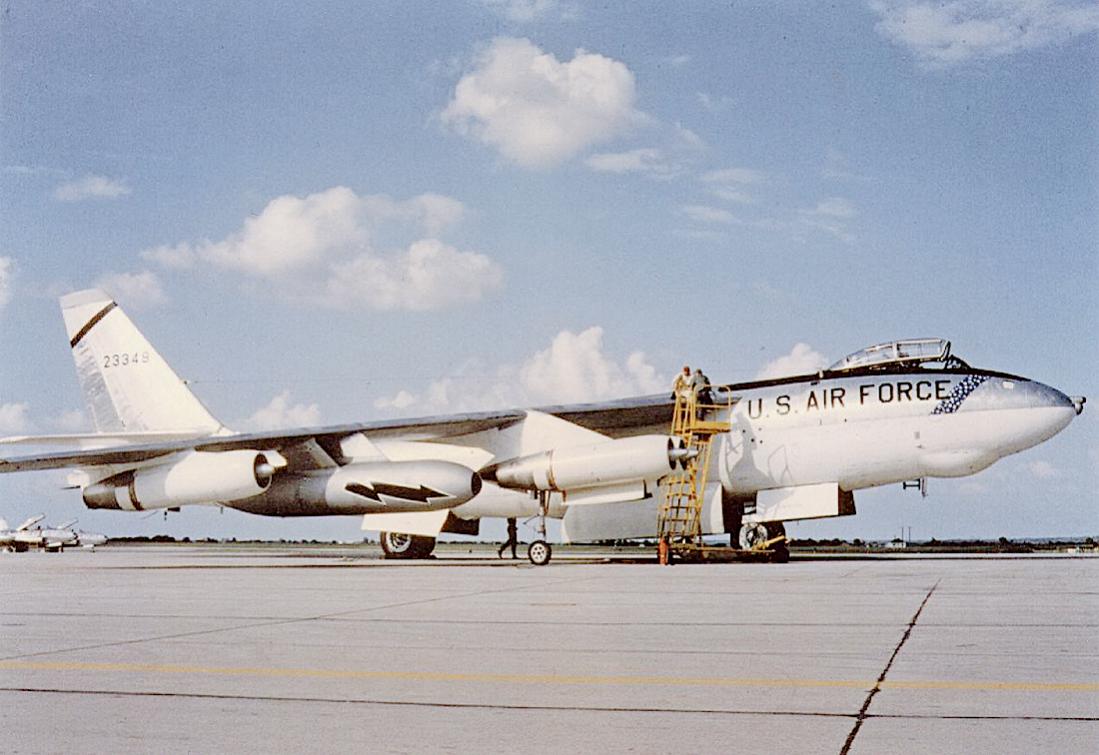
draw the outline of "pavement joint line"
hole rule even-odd
[[[282,702],[416,707],[452,709],[470,709],[615,713],[696,714],[711,715],[791,717],[854,718],[857,714],[851,713],[816,711],[794,711],[706,708],[664,708],[621,706],[578,706],[498,703],[468,703],[389,700],[366,698],[338,697],[320,697],[184,692],[68,689],[48,687],[0,687],[0,693],[79,695],[117,697],[235,700],[262,702]],[[1080,722],[1099,722],[1099,717],[1080,716],[1004,715],[867,714],[866,719],[889,720],[1041,721]]]
[[[204,693],[97,690],[77,690],[54,688],[0,687],[0,692],[114,696],[133,697],[159,697],[230,700],[245,700],[265,702],[288,702],[350,704],[458,709],[472,709],[628,713],[731,715],[753,715],[836,718],[851,718],[854,714],[837,712],[744,710],[721,709],[665,708],[617,706],[574,706],[503,703],[503,704],[387,700],[364,698],[338,698]]]
[[[466,593],[458,593],[376,606],[362,607],[344,611],[312,616],[258,622],[143,638],[136,638],[76,647],[64,648],[0,657],[0,663],[35,657],[121,646],[207,635],[243,629],[283,625],[328,619],[358,613],[404,607],[460,598],[468,598],[488,594],[521,591],[532,586],[525,584]],[[537,587],[597,579],[596,575],[579,579],[563,579],[537,585]]]
[[[882,621],[850,622],[833,621],[576,621],[509,619],[390,619],[383,617],[369,617],[357,618],[347,614],[377,609],[357,609],[345,612],[320,614],[313,617],[234,617],[230,615],[211,615],[180,613],[122,613],[45,611],[3,612],[0,618],[30,618],[35,617],[54,618],[141,619],[187,619],[213,621],[249,621],[279,623],[290,621],[329,621],[355,623],[402,624],[445,624],[538,626],[547,624],[555,626],[681,626],[717,628],[724,626],[803,626],[814,626],[891,626],[896,622]],[[993,629],[1002,629],[1011,626],[1050,626],[1089,629],[1099,628],[1099,624],[925,624],[931,626],[979,628],[983,626]],[[474,596],[533,587],[527,586],[473,593]],[[378,608],[399,608],[411,603],[400,603]]]
[[[881,689],[888,673],[899,653],[911,634],[916,623],[922,611],[941,582],[941,578],[934,583],[921,602],[908,624],[902,636],[874,685],[867,695],[859,711],[854,724],[841,749],[840,755],[848,755],[863,723],[866,719],[868,711],[873,699]]]
[[[900,681],[841,679],[751,678],[721,677],[681,677],[650,675],[590,675],[479,673],[432,671],[399,671],[262,667],[231,667],[167,664],[119,663],[69,661],[38,661],[0,660],[0,671],[86,671],[100,673],[171,674],[205,676],[349,679],[436,682],[630,686],[661,686],[811,688],[822,688],[956,690],[1099,693],[1099,682],[1024,682],[932,680]],[[865,709],[856,714],[843,714],[848,717],[867,716]]]

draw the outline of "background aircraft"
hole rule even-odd
[[[35,526],[45,518],[45,514],[38,514],[28,519],[14,529],[10,529],[7,521],[0,518],[0,550],[23,552],[33,548],[54,552],[63,551],[66,546],[77,546],[89,548],[104,544],[107,540],[105,535],[74,530],[72,528],[76,520],[70,520],[56,526]]]
[[[563,538],[574,541],[654,535],[663,480],[684,462],[678,439],[668,435],[673,401],[665,394],[602,403],[491,412],[256,433],[234,434],[209,413],[113,301],[95,288],[67,295],[60,300],[79,379],[96,434],[8,438],[3,442],[63,446],[63,451],[0,459],[0,472],[74,467],[80,470],[72,479],[88,507],[137,511],[212,503],[267,516],[364,515],[363,529],[380,531],[387,554],[410,557],[428,555],[441,531],[476,535],[481,517],[561,517]],[[730,423],[730,430],[717,436],[703,494],[703,532],[733,534],[742,546],[784,535],[783,521],[854,514],[853,490],[921,478],[966,476],[1054,436],[1082,411],[1084,400],[1016,375],[972,367],[950,353],[950,343],[936,338],[887,343],[857,352],[820,373],[717,387],[714,419]],[[529,552],[534,562],[549,560],[549,547],[537,541]]]

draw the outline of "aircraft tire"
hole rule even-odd
[[[769,530],[766,525],[759,523],[746,523],[741,526],[738,538],[739,547],[743,550],[753,550],[757,544],[765,541],[768,537]]]
[[[385,558],[400,559],[419,559],[428,557],[435,547],[436,539],[431,537],[410,535],[403,533],[380,532],[380,539],[381,545]]]
[[[536,540],[528,545],[528,558],[533,565],[540,566],[548,564],[552,555],[552,550],[550,545],[543,540]]]
[[[769,561],[772,563],[788,563],[790,558],[790,553],[786,543],[775,545]]]

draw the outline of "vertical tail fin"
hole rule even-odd
[[[190,430],[213,433],[222,428],[134,325],[118,305],[100,289],[90,289],[69,294],[59,299],[81,387],[96,432],[140,432],[171,430]]]

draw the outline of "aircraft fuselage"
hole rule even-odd
[[[956,477],[976,473],[1001,458],[1041,443],[1063,429],[1077,413],[1073,400],[1054,388],[1016,376],[991,371],[915,369],[909,372],[871,373],[795,378],[731,387],[739,398],[732,412],[732,430],[715,444],[712,471],[730,494],[748,495],[762,489],[831,482],[848,491],[923,477]]]

